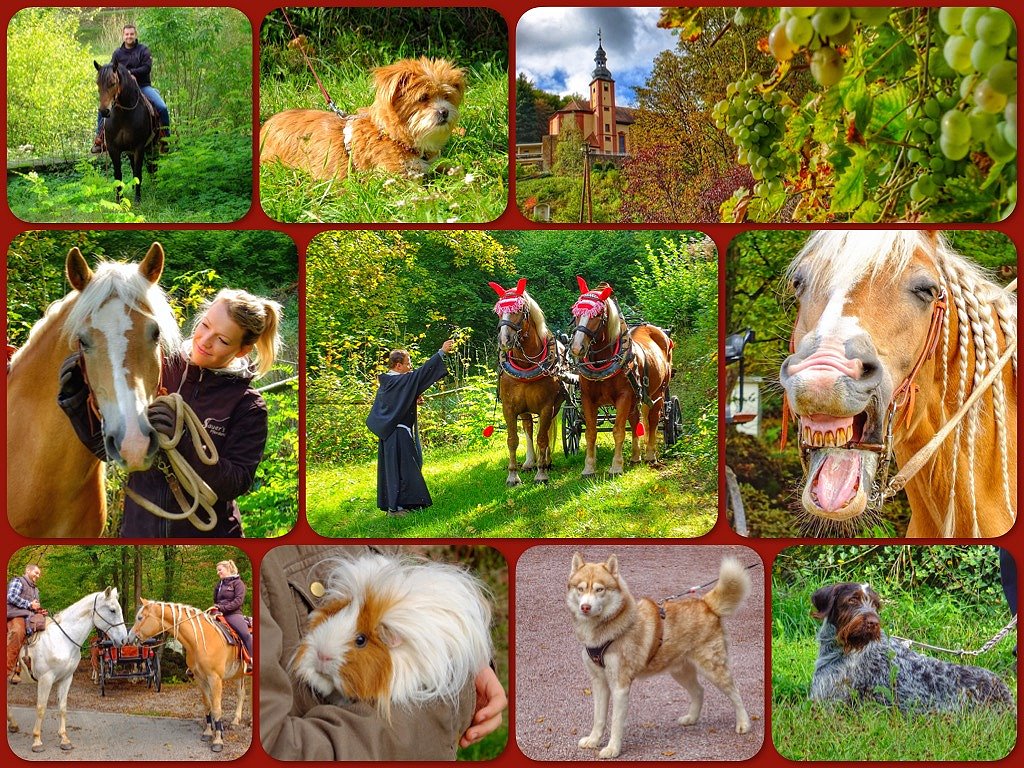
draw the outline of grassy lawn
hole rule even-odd
[[[376,461],[329,467],[309,467],[307,474],[307,517],[313,529],[324,536],[350,538],[420,537],[424,538],[501,537],[610,537],[690,538],[706,534],[717,520],[717,496],[714,478],[691,476],[683,462],[673,461],[660,468],[632,467],[615,479],[607,475],[612,449],[598,444],[598,465],[600,473],[596,478],[582,479],[583,452],[567,459],[558,451],[548,485],[534,485],[531,472],[521,474],[525,483],[513,489],[505,487],[507,452],[503,445],[466,453],[426,452],[424,474],[434,502],[432,507],[401,518],[389,518],[376,508]]]
[[[907,714],[871,701],[857,706],[822,706],[807,699],[817,651],[817,621],[810,617],[810,595],[819,584],[794,589],[775,583],[773,587],[772,672],[772,734],[775,747],[783,757],[793,760],[853,761],[876,760],[995,761],[1007,756],[1016,743],[1016,713],[981,707],[958,713]],[[892,634],[948,648],[977,649],[1007,621],[1005,605],[975,605],[953,592],[884,594],[883,627]],[[1012,634],[989,652],[961,662],[991,669],[1016,691],[1016,660],[1011,654],[1016,635]],[[926,654],[956,663],[953,655],[926,650]]]
[[[494,221],[504,212],[508,202],[508,73],[490,62],[467,67],[467,89],[457,130],[443,150],[435,169],[422,179],[409,179],[377,171],[353,174],[340,181],[321,181],[277,163],[260,166],[260,202],[267,215],[280,222],[325,222],[480,223]],[[333,98],[348,113],[372,102],[371,74],[358,66],[342,64],[320,75]],[[261,88],[261,119],[293,107],[326,108],[318,89],[307,82],[304,89],[290,82],[268,80]]]
[[[49,173],[16,173],[8,176],[8,201],[12,211],[18,218],[30,222],[87,223],[219,223],[236,221],[246,215],[252,206],[252,164],[251,139],[249,134],[211,135],[173,138],[171,154],[160,157],[155,175],[143,170],[141,204],[134,203],[131,166],[127,156],[123,157],[124,197],[120,203],[115,202],[115,182],[109,158],[85,159],[68,171]]]

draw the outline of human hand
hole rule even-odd
[[[66,400],[85,390],[87,387],[84,374],[81,367],[81,353],[77,351],[64,358],[59,370],[59,378],[60,398]]]
[[[177,422],[177,416],[175,411],[171,406],[164,402],[155,402],[150,404],[147,410],[147,417],[152,428],[167,437],[173,438],[176,432]]]
[[[478,672],[474,681],[476,689],[477,699],[472,724],[460,739],[459,746],[465,748],[480,740],[497,729],[502,721],[502,713],[508,704],[507,696],[495,672],[489,666]]]
[[[36,611],[40,610],[41,606],[41,605],[38,600],[34,600],[30,603],[30,608],[31,606],[32,610]]]
[[[455,343],[453,339],[448,339],[442,344],[441,349],[445,354],[450,353]]]

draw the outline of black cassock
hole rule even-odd
[[[439,351],[420,367],[406,374],[393,375],[383,374],[378,377],[379,387],[371,410],[366,420],[367,427],[378,437],[378,490],[377,505],[381,510],[414,509],[431,506],[432,501],[422,475],[422,450],[416,434],[417,410],[417,398],[431,386],[447,374],[443,354]]]

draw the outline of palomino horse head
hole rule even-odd
[[[536,333],[538,340],[542,341],[548,334],[546,324],[539,306],[525,290],[527,278],[520,278],[514,288],[505,289],[495,282],[487,283],[499,297],[494,307],[494,312],[499,316],[498,331],[498,341],[501,352],[507,352],[528,342],[531,332]]]
[[[571,313],[576,324],[571,334],[569,352],[577,361],[585,358],[592,344],[600,338],[604,329],[603,337],[610,341],[619,337],[621,321],[617,312],[613,311],[609,301],[613,288],[606,283],[601,283],[596,290],[590,290],[582,277],[576,276],[581,295],[572,308]]]
[[[967,290],[978,294],[974,300],[990,301],[996,287],[982,279],[978,270],[950,250],[937,234],[920,231],[826,231],[813,234],[788,269],[788,278],[800,304],[789,355],[783,363],[780,376],[788,406],[799,419],[800,438],[808,469],[802,499],[804,509],[817,518],[841,526],[881,503],[881,469],[906,435],[917,432],[914,439],[924,443],[941,425],[928,425],[928,404],[946,419],[963,402],[967,373],[967,357],[976,357],[969,313],[960,316]],[[959,357],[963,364],[959,401],[954,396],[958,371],[946,360]],[[994,344],[996,322],[1006,331],[1014,323],[1000,315],[998,321],[986,320]],[[957,323],[951,333],[947,303]],[[993,350],[989,365],[999,354]]]
[[[168,630],[162,611],[155,610],[158,603],[140,597],[141,603],[137,610],[134,623],[128,633],[128,639],[131,644],[147,640]]]
[[[103,592],[97,593],[94,598],[92,610],[92,621],[94,626],[103,633],[118,647],[122,646],[129,641],[128,634],[122,610],[118,600],[118,590],[114,587],[107,587]]]
[[[70,348],[79,350],[95,407],[101,419],[107,458],[131,472],[150,467],[157,449],[156,435],[147,419],[147,407],[159,389],[161,370],[161,355],[180,346],[180,336],[173,313],[164,294],[157,284],[164,265],[164,252],[159,243],[154,243],[140,264],[102,263],[92,272],[78,248],[71,249],[66,260],[66,272],[72,286],[78,291],[63,327]]]
[[[129,81],[131,76],[127,69],[121,65],[114,66],[111,62],[103,66],[94,61],[94,66],[97,71],[97,77],[96,81],[99,95],[99,112],[102,117],[107,118],[116,103],[125,82]]]

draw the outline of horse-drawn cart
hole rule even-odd
[[[153,687],[157,693],[161,690],[161,673],[159,656],[156,649],[157,640],[151,639],[139,644],[125,644],[118,649],[111,640],[102,640],[97,643],[100,650],[98,670],[98,679],[101,696],[105,696],[106,683],[111,680],[145,679],[148,687]]]
[[[585,428],[578,385],[567,385],[568,399],[562,408],[562,442],[564,455],[569,456],[578,453]],[[673,445],[682,435],[682,417],[678,397],[671,396],[666,399],[660,422],[665,446]],[[598,411],[598,431],[611,431],[615,418],[615,409],[611,406],[602,406]]]

